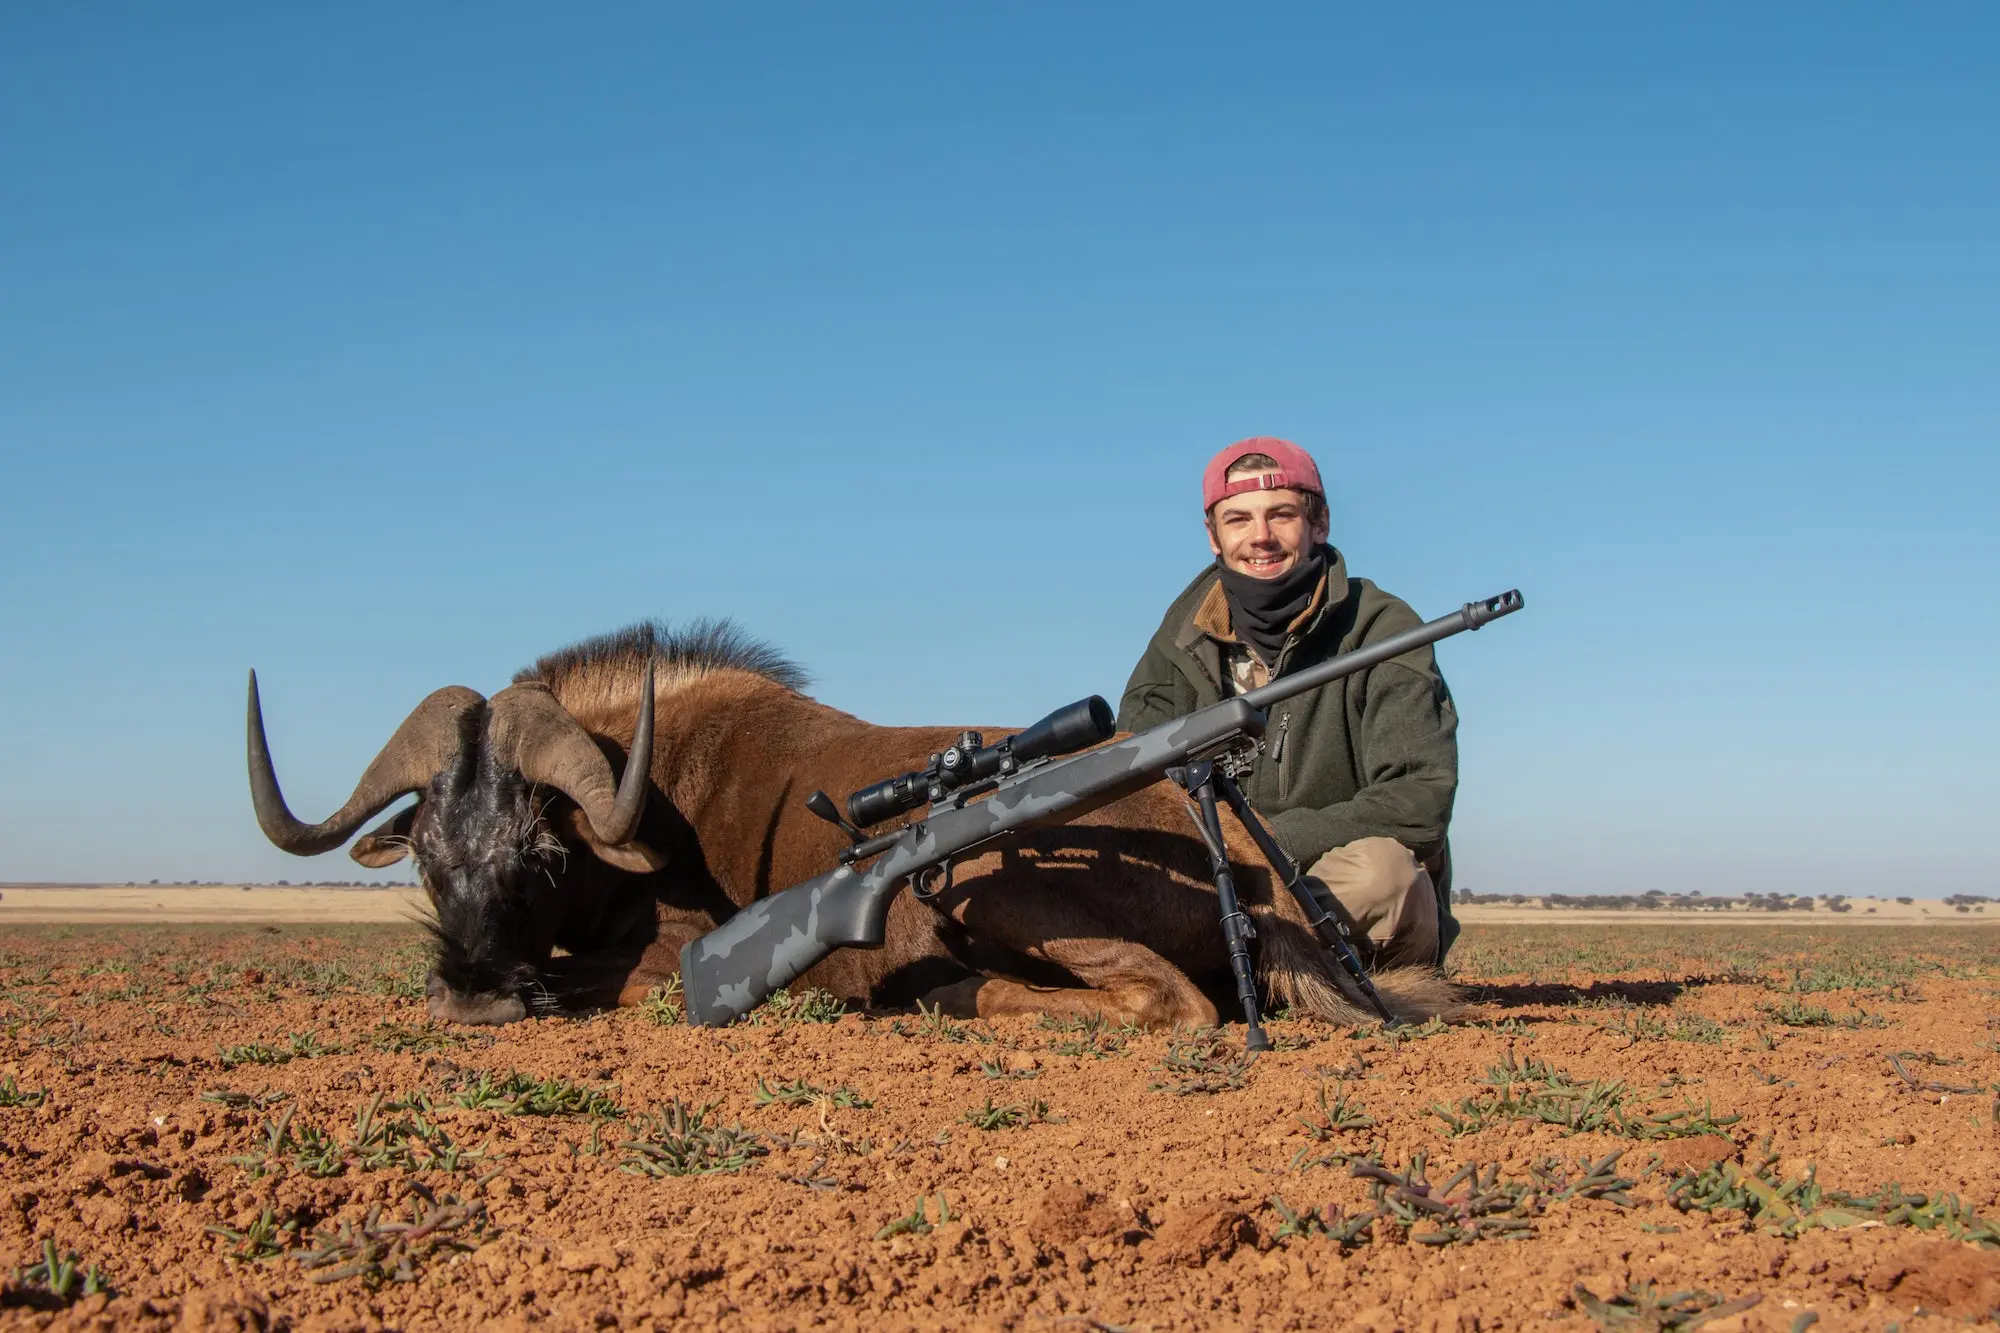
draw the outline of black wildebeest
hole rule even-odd
[[[676,634],[646,623],[544,657],[489,700],[463,686],[436,690],[397,729],[340,810],[318,825],[300,823],[285,806],[269,756],[253,672],[248,735],[251,789],[261,829],[280,848],[306,856],[334,849],[403,795],[420,800],[356,841],[350,855],[371,867],[413,856],[435,915],[429,1010],[439,1019],[488,1024],[567,1009],[636,1002],[677,973],[679,948],[749,902],[828,868],[844,836],[803,807],[811,790],[843,793],[921,764],[962,729],[874,726],[804,696],[799,668],[725,624],[702,622]],[[883,949],[837,951],[800,980],[855,1003],[892,1006],[925,997],[959,1016],[1029,1013],[1096,1015],[1144,1026],[1215,1023],[1228,969],[1207,859],[1178,790],[1161,783],[1060,828],[1035,831],[957,865],[952,886],[930,902],[904,895],[891,910]],[[1243,829],[1225,819],[1240,892],[1258,930],[1258,973],[1274,997],[1341,1023],[1368,1019],[1294,902],[1277,888]],[[1401,1017],[1423,1018],[1451,1005],[1452,989],[1429,968],[1385,971],[1376,984]]]

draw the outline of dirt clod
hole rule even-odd
[[[1197,1267],[1231,1255],[1240,1244],[1254,1240],[1255,1232],[1248,1216],[1238,1209],[1216,1203],[1202,1203],[1170,1209],[1156,1232],[1154,1242],[1156,1257],[1172,1264]]]
[[[176,1333],[264,1333],[272,1326],[267,1302],[256,1296],[236,1291],[205,1291],[197,1289],[184,1299],[175,1329]]]
[[[1919,1241],[1901,1245],[1873,1266],[1863,1283],[1868,1290],[1884,1294],[1899,1307],[1966,1318],[2000,1318],[2000,1253],[1950,1241]]]
[[[1718,1135],[1703,1135],[1684,1139],[1671,1139],[1649,1145],[1649,1151],[1659,1156],[1661,1170],[1666,1171],[1690,1170],[1699,1171],[1721,1161],[1737,1159],[1740,1154],[1739,1146],[1728,1138]]]
[[[1045,1191],[1030,1221],[1030,1232],[1037,1241],[1057,1246],[1067,1245],[1082,1239],[1109,1236],[1123,1230],[1123,1222],[1115,1210],[1101,1200],[1072,1184],[1059,1184]]]

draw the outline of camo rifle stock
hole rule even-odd
[[[1168,769],[1220,754],[1264,734],[1264,710],[1272,704],[1509,614],[1524,605],[1519,591],[1509,591],[1232,698],[1116,742],[1032,768],[1002,783],[986,798],[932,812],[903,829],[865,870],[848,864],[748,905],[718,928],[688,943],[680,955],[686,1015],[691,1023],[717,1027],[742,1017],[839,947],[881,947],[889,903],[912,877],[940,868],[972,849],[1012,832],[1068,822],[1165,778]]]

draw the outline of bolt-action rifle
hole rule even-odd
[[[806,799],[812,813],[844,828],[851,840],[835,869],[753,903],[681,951],[681,977],[689,1022],[714,1027],[738,1019],[839,947],[881,947],[890,901],[906,885],[925,899],[949,886],[953,861],[1009,833],[1068,822],[1158,781],[1173,781],[1191,796],[1197,827],[1210,854],[1238,997],[1244,1006],[1251,1050],[1264,1046],[1247,943],[1254,933],[1237,900],[1217,814],[1218,798],[1232,808],[1356,987],[1385,1023],[1394,1021],[1356,955],[1343,923],[1321,902],[1251,808],[1236,782],[1259,750],[1268,706],[1514,612],[1524,605],[1520,592],[1511,590],[1111,744],[1113,710],[1096,695],[1059,710],[1026,730],[990,746],[970,731],[920,769],[872,785],[848,797],[844,820],[823,791]],[[920,820],[870,838],[865,828],[928,805]]]

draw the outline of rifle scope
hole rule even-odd
[[[847,814],[854,825],[865,828],[930,803],[942,801],[953,792],[990,779],[1008,776],[1021,766],[1038,760],[1071,753],[1109,738],[1115,732],[1115,714],[1104,698],[1095,695],[1057,710],[1021,732],[988,747],[978,732],[964,732],[956,744],[931,756],[927,766],[872,785],[851,794],[846,801]]]

